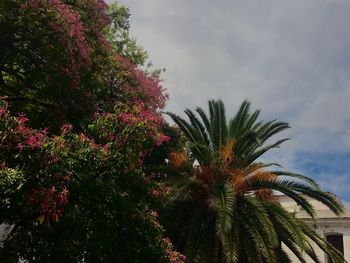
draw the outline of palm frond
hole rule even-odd
[[[274,148],[278,148],[282,143],[290,139],[291,138],[284,138],[286,139],[282,139],[273,144],[266,146],[262,148],[258,149],[247,156],[246,159],[245,165],[248,165],[256,160],[265,153],[270,150]]]
[[[285,122],[276,122],[275,120],[266,123],[256,130],[258,134],[259,139],[261,140],[261,145],[271,137],[276,134],[281,132],[289,128],[290,128],[289,124]]]
[[[252,129],[252,128],[260,114],[260,110],[257,110],[253,112],[248,119],[245,125],[245,127],[244,132],[245,132]]]
[[[229,121],[229,129],[228,127],[229,132],[229,136],[232,138],[237,138],[237,136],[240,132],[241,129],[243,129],[248,119],[249,119],[250,103],[249,101],[245,100],[241,105],[237,113],[234,117],[234,118]]]
[[[280,234],[281,242],[296,256],[300,262],[301,263],[307,263],[303,255],[301,250],[300,252],[300,248],[298,248],[297,244],[292,241],[291,238],[284,234]],[[320,261],[316,261],[317,263]]]
[[[213,144],[217,150],[220,150],[221,145],[226,144],[227,134],[226,119],[225,114],[225,110],[223,102],[221,100],[215,101],[211,100],[210,102],[209,100],[210,114],[210,121],[211,125],[210,136],[212,140]]]
[[[288,254],[284,251],[282,247],[279,247],[275,249],[276,251],[277,262],[290,263],[292,263],[291,259],[290,259]],[[300,263],[304,263],[302,260]]]
[[[201,139],[201,143],[204,145],[209,145],[210,143],[209,135],[207,133],[205,128],[195,115],[191,110],[187,109],[185,112],[189,119],[191,123],[193,128],[195,128],[198,134],[200,135]]]
[[[206,129],[207,134],[209,134],[211,129],[210,121],[209,120],[203,109],[199,107],[197,107],[196,110],[198,114],[199,114]]]
[[[227,263],[235,263],[239,262],[239,250],[240,246],[239,233],[234,230],[238,230],[236,228],[232,228],[230,232],[223,234],[223,250],[225,261]]]
[[[196,128],[196,127],[191,126],[189,123],[179,116],[175,114],[167,112],[166,114],[170,116],[173,120],[179,127],[186,137],[188,141],[193,154],[194,154],[195,158],[200,162],[204,162],[205,163],[208,158],[210,154],[210,152],[206,144],[205,140],[203,140],[202,134]]]
[[[264,206],[270,217],[274,227],[278,229],[278,236],[285,234],[295,243],[303,250],[307,248],[307,244],[304,233],[303,234],[302,229],[299,224],[299,219],[295,217],[295,215],[289,212],[283,208],[280,204],[269,201],[264,202]]]
[[[215,206],[216,206],[217,214],[217,222],[216,220],[218,234],[219,233],[223,234],[227,233],[231,230],[232,226],[233,212],[234,207],[236,198],[236,194],[233,188],[228,184],[223,184],[225,185],[217,185],[214,190]]]
[[[251,190],[258,190],[262,188],[265,188],[275,190],[280,192],[290,197],[291,198],[299,205],[313,218],[315,218],[315,213],[314,209],[308,200],[299,194],[301,193],[297,190],[303,189],[304,186],[293,181],[283,180],[254,180],[254,178],[252,178],[249,182],[249,184],[251,188]],[[303,186],[303,187],[297,187],[299,186]],[[311,187],[310,190],[312,190]]]
[[[305,234],[319,247],[325,252],[326,252],[334,263],[342,263],[347,262],[344,258],[342,254],[336,249],[322,238],[304,222],[300,222],[300,224]]]
[[[322,191],[301,183],[289,180],[265,181],[258,181],[252,182],[254,186],[253,185],[254,190],[260,187],[268,188],[279,191],[289,196],[293,199],[308,212],[310,216],[315,217],[313,209],[311,205],[305,205],[309,202],[300,194],[302,194],[318,201],[327,206],[334,214],[339,215],[343,212],[343,207],[334,196],[328,193]],[[299,200],[303,198],[305,200]]]
[[[270,219],[264,207],[259,200],[249,196],[237,196],[237,202],[236,211],[240,218],[239,222],[245,231],[250,234],[250,236],[256,247],[256,250],[259,250],[267,261],[268,262],[276,262],[276,256],[274,252],[274,248],[278,245],[277,235]]]
[[[284,176],[299,179],[299,180],[307,182],[310,185],[316,189],[320,189],[318,184],[311,178],[303,175],[301,174],[284,171],[279,170],[277,171],[272,171],[270,172],[278,176]]]
[[[172,118],[172,119],[179,127],[182,132],[183,132],[187,139],[191,141],[194,144],[200,144],[200,137],[199,135],[193,128],[189,123],[179,116],[175,114],[168,112],[164,113],[168,115]]]

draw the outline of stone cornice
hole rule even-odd
[[[313,219],[309,218],[299,218],[301,219],[305,222],[310,225],[315,225],[318,227],[350,227],[350,217],[334,217],[332,218],[319,218],[314,221]]]

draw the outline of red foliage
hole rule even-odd
[[[69,192],[65,186],[62,187],[61,190],[57,190],[55,186],[52,186],[48,188],[41,187],[38,189],[33,189],[29,196],[27,200],[30,205],[37,207],[40,212],[41,216],[43,216],[48,221],[57,221],[62,214],[65,206],[67,205],[68,201]]]

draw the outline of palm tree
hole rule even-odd
[[[250,112],[250,102],[244,100],[235,116],[227,122],[223,102],[211,100],[209,104],[209,117],[200,107],[196,108],[196,113],[188,109],[185,112],[190,122],[172,113],[168,113],[183,133],[186,140],[186,148],[184,152],[173,153],[170,162],[180,166],[185,155],[192,170],[177,182],[165,220],[168,232],[179,249],[187,255],[190,262],[210,263],[291,262],[282,247],[282,243],[290,249],[301,262],[305,262],[305,254],[315,262],[321,262],[310,244],[314,243],[327,253],[334,263],[345,262],[342,255],[313,231],[310,227],[280,206],[276,198],[276,190],[290,197],[314,219],[316,213],[306,197],[310,197],[326,205],[338,216],[342,212],[343,208],[333,195],[322,191],[312,179],[302,175],[281,170],[271,170],[270,168],[279,164],[257,162],[258,158],[271,149],[279,147],[286,139],[279,140],[274,143],[266,145],[268,138],[290,127],[287,123],[275,121],[263,122],[258,120],[260,111]]]

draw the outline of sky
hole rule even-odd
[[[155,67],[167,69],[162,75],[163,84],[170,96],[166,109],[181,115],[185,109],[200,106],[206,109],[208,99],[222,99],[225,104],[227,117],[233,116],[244,99],[250,99],[253,109],[262,109],[261,119],[266,120],[276,119],[289,122],[292,128],[282,133],[281,137],[293,138],[264,158],[264,160],[278,162],[287,170],[303,173],[317,180],[324,190],[333,192],[346,201],[350,201],[350,32],[350,0],[221,0],[217,1],[207,0],[123,0],[119,2],[130,8],[131,35],[137,38],[138,43],[147,51]]]

